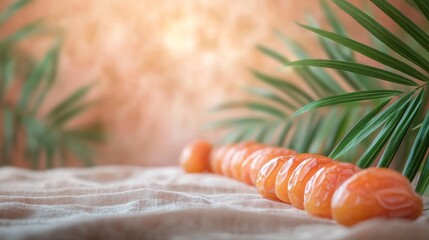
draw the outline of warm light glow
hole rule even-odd
[[[196,31],[196,22],[192,16],[183,16],[176,19],[170,19],[166,24],[166,28],[163,34],[164,43],[168,51],[170,51],[174,53],[179,52],[187,52],[194,51],[197,46],[196,42],[198,37],[198,33]]]
[[[183,0],[172,1],[168,0],[99,0],[85,1],[81,0],[65,1],[38,0],[9,23],[1,30],[7,32],[32,20],[42,18],[50,28],[57,28],[64,32],[64,37],[58,74],[58,82],[48,103],[53,104],[76,88],[94,80],[99,80],[91,95],[91,99],[98,99],[96,108],[81,121],[97,119],[101,121],[111,137],[100,149],[98,164],[116,164],[167,165],[176,164],[180,151],[185,144],[196,137],[208,136],[200,129],[211,118],[207,110],[225,99],[237,99],[244,94],[239,88],[254,80],[247,69],[253,68],[291,80],[295,79],[290,70],[285,70],[276,62],[255,50],[257,43],[287,52],[280,42],[274,37],[273,30],[280,30],[309,48],[316,54],[321,52],[320,47],[314,44],[314,34],[299,28],[294,22],[306,22],[306,13],[314,13],[314,17],[324,26],[318,1],[281,1],[221,0],[217,1]],[[37,57],[44,53],[46,42],[37,38],[25,43],[23,49]],[[360,28],[349,28],[349,33],[359,37]],[[347,19],[344,24],[354,24],[351,19]],[[5,6],[3,0],[0,7]]]

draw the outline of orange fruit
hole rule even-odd
[[[265,163],[266,163],[272,159],[281,156],[285,156],[296,153],[295,151],[283,148],[275,147],[272,147],[268,148],[262,149],[252,154],[260,154],[256,156],[255,156],[250,165],[249,171],[250,179],[253,185],[256,183],[257,175],[258,177],[259,172]]]
[[[238,144],[235,148],[235,150],[233,154],[232,152],[231,158],[228,164],[230,165],[225,165],[225,167],[229,169],[226,170],[227,175],[225,176],[236,179],[236,177],[235,176],[239,173],[235,173],[241,164],[243,151],[246,152],[246,150],[254,146],[258,146],[262,145],[255,142],[247,141],[248,142],[243,142]]]
[[[236,154],[234,154],[231,164],[232,177],[237,180],[241,181],[242,172],[243,166],[242,168],[242,164],[250,154],[259,149],[267,147],[268,146],[261,144],[255,143],[239,150]]]
[[[236,154],[238,150],[244,147],[249,144],[251,143],[249,142],[246,142],[242,143],[238,143],[232,144],[228,150],[226,151],[221,164],[221,174],[227,177],[232,177],[231,167],[231,163],[235,154]]]
[[[265,147],[254,149],[249,150],[248,156],[243,160],[240,167],[241,167],[241,175],[240,180],[245,183],[249,185],[254,186],[250,178],[250,167],[254,159],[258,157],[260,155],[266,150],[264,149],[271,149],[271,147],[267,147],[269,146]]]
[[[313,155],[314,154],[305,153],[303,154],[293,154],[286,157],[290,159],[284,163],[278,172],[277,177],[276,175],[275,189],[275,193],[278,199],[286,203],[291,203],[288,194],[288,183],[291,176],[293,172],[300,163]]]
[[[229,148],[231,146],[229,145],[224,145],[218,148],[215,148],[212,152],[210,159],[211,168],[213,172],[213,173],[220,174],[221,174],[221,168],[224,156]]]
[[[180,164],[184,171],[190,173],[205,172],[209,172],[211,169],[210,165],[210,161],[209,161],[212,148],[212,144],[207,141],[199,139],[192,142],[186,146],[183,150],[181,154],[180,160]]]
[[[288,194],[291,204],[295,207],[299,209],[304,209],[304,194],[305,188],[307,183],[310,179],[319,169],[328,164],[335,163],[332,159],[320,155],[310,154],[307,159],[300,163],[293,172],[288,182]]]
[[[333,163],[325,166],[318,170],[309,181],[306,186],[304,196],[304,207],[306,211],[312,215],[325,218],[332,218],[331,209],[331,200],[332,196],[337,188],[345,181],[356,173],[361,170],[353,164],[347,163]]]
[[[278,173],[280,169],[286,161],[290,160],[290,156],[281,156],[271,160],[262,167],[259,173],[255,184],[258,191],[263,197],[268,198],[274,200],[279,200],[276,195],[275,190],[275,184],[277,173]]]
[[[414,220],[420,216],[423,210],[423,202],[420,196],[416,194],[407,178],[394,170],[382,168],[369,168],[358,173],[346,180],[334,193],[331,204],[333,218],[339,223],[348,226],[353,225],[365,220],[375,218],[401,218]]]

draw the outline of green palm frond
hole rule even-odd
[[[348,104],[331,111],[323,109],[310,116],[300,116],[294,119],[290,118],[294,112],[304,105],[313,101],[318,98],[323,98],[338,94],[346,94],[345,84],[355,90],[367,90],[369,85],[367,78],[354,74],[344,73],[344,71],[336,71],[345,78],[340,80],[323,69],[311,67],[293,68],[306,86],[302,87],[281,77],[261,72],[257,70],[251,70],[253,76],[266,87],[246,87],[245,92],[253,96],[253,100],[244,100],[230,101],[222,104],[212,109],[223,112],[242,109],[252,112],[252,116],[221,119],[208,123],[207,128],[212,130],[222,128],[230,129],[230,136],[224,137],[228,143],[234,140],[254,140],[292,148],[302,152],[315,152],[327,155],[332,148],[341,138],[343,133],[350,129],[357,120],[356,116],[366,113],[370,110],[357,109]],[[354,52],[340,44],[333,44],[320,36],[319,40],[327,55],[335,55],[337,60],[347,60],[354,59]],[[310,54],[298,42],[291,39],[276,30],[275,34],[281,43],[295,54],[298,58],[310,58]],[[278,62],[282,66],[290,64],[290,60],[283,54],[278,51],[259,44],[256,48],[262,53]],[[332,27],[338,34],[345,34],[346,30],[338,21],[332,10],[327,3],[322,1],[323,8],[330,21]],[[371,94],[379,94],[380,98],[401,93],[393,90]],[[399,76],[397,81],[404,80]],[[350,162],[351,158],[344,157]],[[368,105],[377,104],[372,102]]]
[[[287,66],[298,67],[318,67],[338,69],[344,71],[373,77],[374,81],[384,80],[403,85],[404,91],[398,95],[400,97],[390,99],[390,106],[372,116],[370,120],[357,125],[348,133],[331,153],[332,158],[338,157],[346,151],[359,144],[366,138],[377,131],[372,143],[357,162],[360,167],[370,167],[376,160],[379,167],[389,167],[407,135],[414,124],[427,113],[427,99],[423,96],[428,93],[427,86],[429,69],[427,55],[416,51],[390,31],[369,15],[346,1],[333,0],[334,3],[354,19],[377,39],[401,57],[396,58],[383,53],[369,46],[330,32],[306,26],[303,26],[319,35],[375,60],[381,65],[397,70],[400,74],[353,61],[340,62],[336,60],[305,60],[288,63]],[[414,23],[399,10],[384,0],[371,0],[373,4],[389,17],[406,33],[428,52],[429,37],[425,31]],[[406,141],[414,142],[404,167],[403,174],[412,181],[423,163],[423,159],[428,149],[417,145],[416,141],[422,141],[423,135],[419,131],[418,138],[409,136]],[[423,170],[418,185],[417,189],[421,194],[427,187],[427,180],[429,173]],[[339,98],[329,103],[333,105],[344,103],[338,94],[329,98]],[[308,110],[324,99],[320,99],[301,108]],[[415,3],[423,13],[428,10],[421,5],[419,0]],[[385,89],[378,89],[373,91],[389,91]],[[363,91],[348,94],[363,94]],[[378,96],[374,96],[363,100],[374,99]],[[298,110],[297,115],[303,110]]]
[[[76,90],[45,113],[41,110],[55,83],[57,76],[58,59],[61,43],[57,43],[49,50],[41,60],[32,61],[28,68],[21,67],[26,64],[21,58],[16,56],[17,45],[20,41],[28,38],[34,34],[41,32],[43,26],[36,22],[25,26],[0,39],[0,107],[2,117],[0,129],[0,140],[1,148],[0,164],[10,164],[19,149],[18,145],[24,145],[25,157],[34,168],[44,166],[48,168],[66,164],[66,160],[71,157],[77,157],[87,166],[94,165],[92,145],[102,140],[104,135],[100,127],[95,125],[71,127],[69,123],[88,109],[92,105],[84,100],[92,85],[84,86]],[[31,2],[31,0],[16,0],[0,14],[0,27],[10,19],[16,13]],[[10,96],[19,89],[18,99],[11,99]]]
[[[303,81],[305,88],[301,88],[286,80],[257,72],[256,77],[267,86],[258,92],[277,94],[258,94],[264,99],[263,103],[266,111],[276,105],[276,114],[257,115],[261,122],[255,122],[248,129],[265,129],[277,122],[277,132],[268,140],[275,144],[293,148],[299,152],[310,152],[328,155],[337,160],[354,162],[360,167],[366,168],[376,164],[380,167],[388,167],[395,164],[411,182],[421,170],[416,189],[419,193],[423,193],[429,185],[429,163],[427,159],[429,143],[428,87],[429,77],[429,36],[427,32],[427,23],[417,24],[410,19],[401,11],[385,0],[371,0],[373,7],[377,8],[396,23],[399,28],[395,33],[384,26],[367,11],[362,10],[345,0],[331,0],[334,4],[351,17],[368,32],[373,40],[373,45],[359,42],[350,37],[327,2],[322,0],[321,5],[332,30],[323,30],[310,16],[308,24],[298,24],[315,34],[328,59],[314,59],[296,42],[279,33],[280,39],[300,60],[292,61],[278,51],[264,46],[257,47],[261,52],[280,63],[284,67],[293,69]],[[429,4],[423,0],[409,1],[429,21]],[[376,62],[376,65],[370,65],[356,58],[357,53]],[[253,114],[259,112],[248,105],[251,101],[245,101],[239,106],[246,107]],[[326,69],[330,69],[337,73],[339,78],[330,74]],[[233,130],[244,125],[238,124]],[[256,106],[256,102],[251,103]]]

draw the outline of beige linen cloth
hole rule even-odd
[[[159,168],[146,168],[126,166],[110,166],[85,169],[60,169],[38,172],[8,167],[0,169],[0,239],[7,239],[297,239],[429,239],[429,215],[427,211],[418,221],[390,220],[376,220],[368,221],[351,228],[340,226],[332,221],[311,217],[306,212],[295,209],[289,205],[262,198],[253,188],[239,182],[220,176],[209,174],[185,174],[177,167]]]

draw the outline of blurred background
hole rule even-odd
[[[40,19],[45,29],[44,33],[26,38],[17,45],[19,52],[32,59],[42,59],[48,50],[60,39],[56,79],[42,107],[42,113],[76,90],[90,83],[95,84],[85,96],[85,101],[94,101],[92,107],[68,123],[75,127],[95,122],[106,132],[104,141],[97,144],[94,158],[96,165],[117,164],[134,164],[148,166],[176,165],[181,149],[191,140],[200,137],[215,140],[219,137],[215,132],[202,131],[202,126],[214,117],[207,110],[224,100],[241,97],[240,87],[254,81],[248,69],[253,68],[290,78],[300,84],[290,71],[279,71],[279,64],[255,50],[255,46],[259,43],[282,50],[282,45],[274,38],[273,31],[279,30],[299,42],[317,56],[321,51],[315,42],[313,34],[300,28],[294,22],[306,22],[306,15],[310,13],[323,26],[327,25],[318,0],[295,1],[289,0],[174,0],[94,0],[90,1],[76,0],[53,1],[49,0],[35,0],[17,12],[0,27],[0,36],[4,38],[21,27]],[[342,22],[352,36],[361,41],[368,41],[368,36],[361,34],[362,30],[352,19],[337,11]],[[26,167],[31,166],[17,153],[9,164]],[[4,10],[15,1],[1,0],[0,9]],[[406,8],[413,12],[402,1],[391,1],[397,8]],[[20,91],[15,90],[10,95],[11,102]],[[71,160],[65,163],[73,167],[78,164]],[[362,1],[349,1],[358,6],[362,6]],[[380,21],[390,22],[384,17],[380,16]]]

